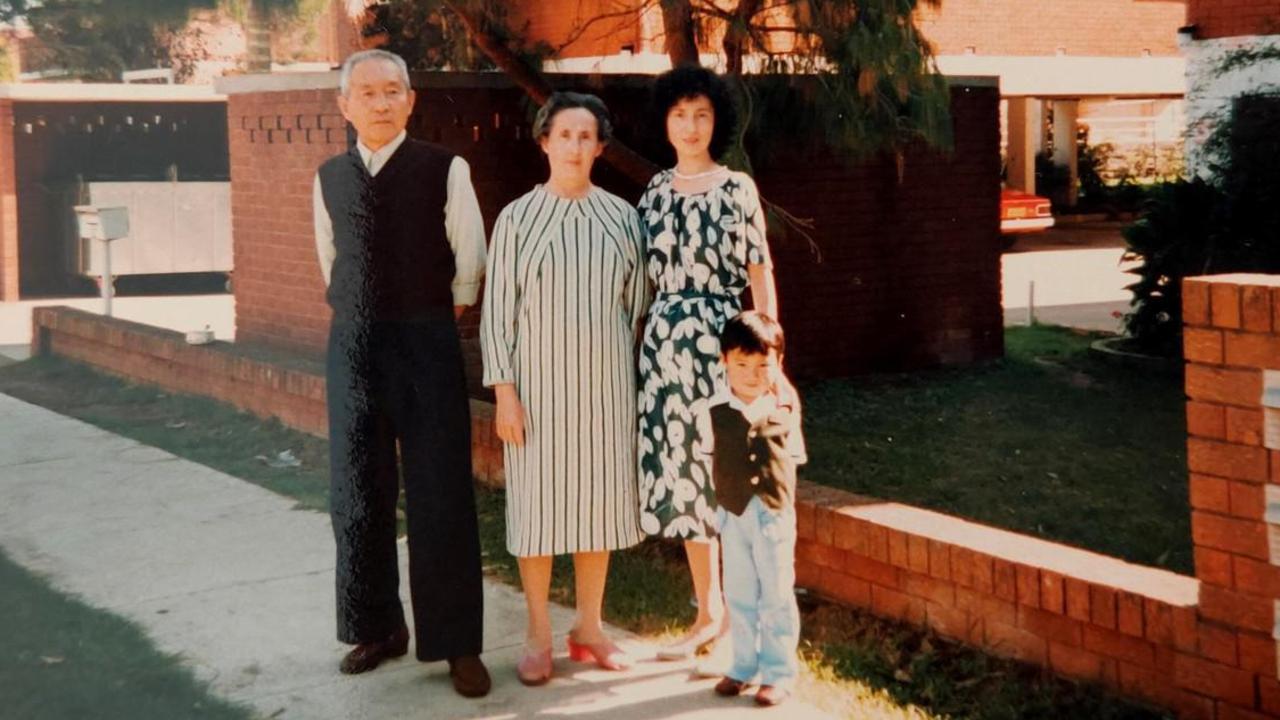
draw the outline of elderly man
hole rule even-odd
[[[462,695],[475,698],[487,694],[491,680],[481,660],[483,600],[479,542],[470,460],[470,418],[456,319],[475,300],[485,261],[484,227],[465,161],[442,147],[407,138],[405,129],[415,100],[403,59],[386,51],[370,50],[350,56],[341,68],[339,107],[358,135],[351,151],[331,158],[319,168],[314,185],[314,213],[317,249],[333,315],[327,355],[328,408],[331,451],[331,514],[337,547],[336,589],[338,638],[355,646],[340,663],[342,673],[360,673],[407,652],[409,637],[399,592],[396,510],[401,473],[405,489],[411,601],[419,661],[448,660],[453,687]]]

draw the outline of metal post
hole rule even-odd
[[[1035,284],[1033,280],[1029,282],[1029,294],[1027,310],[1027,325],[1031,326],[1036,323],[1035,310]]]
[[[111,268],[111,240],[102,240],[103,252],[103,260],[102,293],[104,304],[104,308],[103,312],[106,317],[112,317],[113,283],[113,278]]]

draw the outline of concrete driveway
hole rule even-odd
[[[1002,301],[1006,326],[1028,324],[1033,307],[1036,321],[1084,329],[1117,332],[1121,329],[1121,320],[1114,315],[1128,311],[1131,293],[1125,288],[1136,279],[1125,271],[1138,263],[1122,261],[1125,246],[1120,232],[1125,223],[1104,221],[1065,225],[1040,233],[1019,236],[1013,247],[1002,256]]]

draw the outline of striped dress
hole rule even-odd
[[[641,541],[637,479],[637,432],[635,338],[648,301],[642,234],[637,213],[626,201],[595,187],[582,199],[564,199],[538,186],[503,209],[496,222],[490,247],[481,329],[485,385],[513,383],[525,410],[525,446],[505,445],[507,546],[512,555],[524,557],[627,548]]]

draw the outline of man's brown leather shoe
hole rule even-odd
[[[401,626],[388,637],[380,641],[359,644],[344,657],[340,664],[340,671],[344,674],[357,674],[373,670],[384,660],[405,655],[408,649],[409,633],[406,626]]]
[[[478,655],[467,655],[449,659],[450,676],[454,689],[459,695],[469,698],[477,698],[487,695],[491,687],[491,681],[488,671]]]

